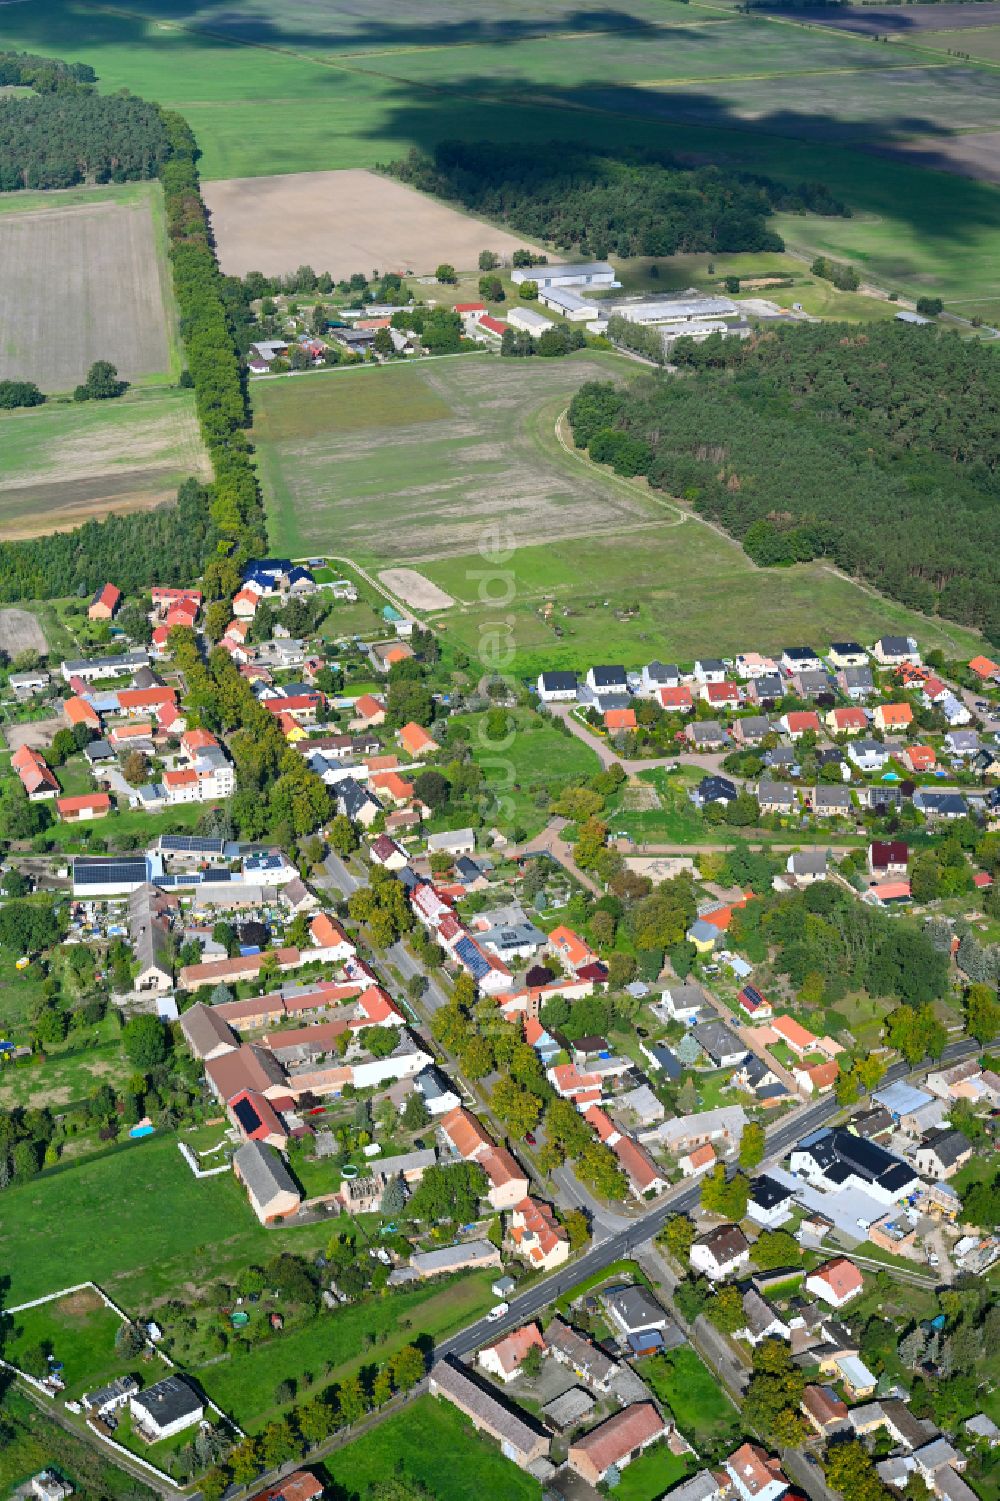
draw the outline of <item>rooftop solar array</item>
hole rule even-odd
[[[146,858],[120,859],[112,857],[105,858],[77,858],[73,864],[73,880],[76,885],[139,882],[147,881],[150,876],[150,864]]]
[[[490,966],[485,957],[474,943],[468,937],[464,937],[455,945],[455,951],[472,975],[474,979],[478,980],[484,977],[490,970]]]
[[[225,841],[219,838],[214,838],[177,834],[165,834],[160,837],[159,846],[164,852],[213,854],[221,857],[225,847]]]

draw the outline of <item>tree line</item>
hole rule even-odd
[[[645,378],[621,388],[590,382],[574,398],[569,413],[577,445],[624,474],[647,474],[652,485],[679,497],[736,535],[757,564],[770,567],[824,556],[912,608],[948,616],[1000,640],[1000,612],[993,561],[1000,541],[998,457],[992,438],[1000,411],[1000,373],[990,349],[952,334],[889,323],[866,325],[793,325],[742,341],[713,334],[705,342],[677,339],[670,356],[688,379]]]
[[[238,588],[243,564],[266,550],[263,508],[246,433],[250,417],[239,350],[248,339],[245,323],[248,299],[239,280],[221,276],[215,257],[197,169],[198,147],[184,118],[153,105],[143,105],[154,112],[165,149],[157,164],[165,196],[170,259],[183,339],[200,427],[213,466],[214,483],[207,487],[192,479],[181,485],[176,508],[89,522],[78,530],[0,545],[0,601],[54,597],[92,591],[113,576],[125,592],[138,592],[154,581],[170,585],[186,584],[204,572],[210,598],[229,596]],[[8,401],[32,394],[16,390],[5,393]]]
[[[607,155],[571,142],[514,143],[445,141],[429,156],[416,150],[383,169],[399,179],[532,236],[597,256],[666,256],[685,252],[782,251],[785,243],[765,222],[775,210],[843,215],[849,211],[821,184],[802,184],[793,189],[765,178],[711,166],[690,167],[662,154]]]

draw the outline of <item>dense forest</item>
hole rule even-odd
[[[994,641],[1000,641],[1000,597],[996,585],[996,560],[1000,546],[1000,452],[996,440],[1000,415],[1000,365],[989,347],[936,331],[886,323],[870,325],[792,325],[742,341],[714,336],[700,345],[680,339],[670,356],[686,372],[682,378],[646,377],[625,389],[593,382],[581,389],[569,409],[577,445],[623,472],[647,474],[652,484],[688,501],[741,539],[754,562],[773,566],[822,556],[910,606],[981,628]]]
[[[0,602],[78,595],[87,597],[111,577],[126,594],[141,593],[154,580],[168,586],[188,585],[201,572],[207,552],[214,545],[217,534],[210,520],[206,489],[192,478],[180,487],[177,505],[137,515],[113,515],[102,521],[91,521],[72,531],[55,533],[34,539],[0,544]]]
[[[539,144],[445,141],[430,156],[415,151],[384,169],[425,192],[461,202],[465,207],[523,233],[587,255],[661,256],[700,251],[781,251],[784,247],[781,238],[765,223],[774,210],[817,212],[839,216],[848,212],[821,184],[804,184],[795,188],[712,166],[690,167],[663,155],[614,157],[560,140]]]
[[[155,177],[167,155],[167,139],[158,107],[132,95],[99,96],[91,86],[96,76],[90,67],[21,53],[0,53],[0,86],[27,85],[36,91],[29,96],[0,98],[0,191],[65,188],[84,182],[117,182]]]

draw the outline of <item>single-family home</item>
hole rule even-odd
[[[570,671],[550,671],[540,673],[536,684],[538,696],[543,703],[560,702],[570,702],[576,699],[579,683],[577,674]]]
[[[532,1322],[506,1335],[495,1343],[480,1350],[477,1356],[477,1363],[487,1372],[505,1383],[516,1377],[525,1358],[533,1348],[545,1353],[545,1342],[536,1323]]]
[[[926,774],[934,770],[937,763],[936,752],[932,746],[924,744],[910,744],[897,753],[899,761],[911,772],[915,775]]]
[[[973,1155],[972,1144],[959,1130],[942,1128],[931,1132],[918,1146],[913,1154],[913,1162],[922,1175],[939,1181],[950,1179]]]
[[[774,659],[763,655],[757,652],[740,653],[735,659],[734,666],[739,677],[745,681],[757,680],[766,675],[775,673],[777,669],[777,664]]]
[[[39,752],[27,744],[23,744],[12,754],[10,762],[11,766],[17,774],[30,801],[40,801],[55,797],[60,790],[58,780]]]
[[[708,683],[721,683],[726,677],[726,663],[720,659],[697,659],[694,664],[694,676],[699,686]]]
[[[755,793],[761,812],[767,814],[787,815],[792,813],[796,806],[796,789],[789,783],[761,778],[756,785]]]
[[[721,1021],[713,1020],[694,1026],[693,1033],[696,1041],[717,1068],[734,1067],[744,1060],[749,1049],[734,1032]]]
[[[607,1394],[611,1389],[612,1383],[619,1370],[617,1363],[602,1350],[560,1318],[555,1317],[544,1331],[544,1336],[547,1350],[558,1362],[571,1368],[580,1380],[599,1394]]]
[[[785,648],[780,659],[780,666],[790,676],[795,675],[803,671],[821,671],[823,667],[822,660],[812,647],[805,646]]]
[[[969,811],[969,807],[964,796],[956,791],[937,790],[921,787],[915,792],[912,800],[914,808],[921,812],[930,820],[950,821],[966,817]]]
[[[909,637],[887,635],[878,639],[875,643],[872,654],[880,665],[887,668],[898,667],[908,663],[914,666],[921,666],[921,657],[916,639]]]
[[[119,589],[111,583],[105,583],[94,595],[88,608],[88,619],[92,621],[110,621],[113,617],[119,606],[122,597]]]
[[[822,850],[805,850],[795,852],[787,857],[786,866],[787,873],[794,877],[797,886],[803,887],[825,879],[828,872],[829,852]]]
[[[129,1397],[129,1407],[135,1430],[149,1443],[169,1438],[200,1422],[204,1414],[204,1400],[183,1375],[171,1373],[154,1384]]]
[[[802,1412],[813,1429],[822,1437],[841,1430],[846,1423],[848,1412],[847,1406],[831,1387],[811,1384],[804,1389],[800,1405]]]
[[[570,1254],[569,1236],[548,1204],[527,1196],[510,1211],[509,1232],[517,1254],[533,1268],[547,1272],[562,1264]]]
[[[862,1293],[864,1289],[863,1275],[856,1265],[845,1257],[839,1257],[824,1263],[813,1270],[805,1279],[805,1290],[839,1310]]]
[[[818,713],[812,709],[804,711],[790,711],[780,717],[779,723],[783,731],[792,742],[796,742],[808,733],[819,734],[821,726]]]
[[[718,1160],[714,1149],[711,1144],[707,1143],[683,1153],[678,1159],[678,1164],[684,1177],[692,1177],[712,1168]]]
[[[642,667],[640,694],[646,698],[655,698],[661,688],[673,688],[681,685],[681,675],[679,667],[675,664],[664,664],[656,660]]]
[[[770,1456],[759,1445],[746,1442],[725,1460],[725,1469],[740,1501],[778,1501],[790,1487],[777,1458]]]
[[[807,794],[807,801],[816,817],[849,817],[853,810],[853,802],[851,788],[844,786],[818,784]]]
[[[675,685],[664,685],[657,689],[656,698],[662,708],[667,712],[688,713],[692,712],[694,705],[693,695],[689,685],[682,683]]]
[[[790,1187],[767,1174],[752,1181],[747,1210],[748,1217],[763,1228],[775,1228],[786,1222],[790,1218],[794,1201],[794,1192]]]
[[[867,864],[870,875],[875,878],[893,880],[905,878],[907,872],[909,852],[908,847],[903,841],[890,841],[874,840],[869,846],[867,857]]]
[[[732,681],[724,680],[720,682],[710,682],[702,685],[699,696],[712,707],[717,709],[734,710],[739,707],[741,700],[741,692],[739,686]]]
[[[791,1335],[790,1326],[781,1316],[776,1308],[761,1295],[753,1286],[743,1293],[743,1309],[745,1324],[737,1333],[737,1337],[742,1338],[755,1347],[767,1339],[780,1339],[789,1342]]]
[[[873,719],[876,728],[883,732],[907,728],[913,721],[913,711],[911,706],[907,701],[879,704],[874,708]]]
[[[870,666],[865,665],[843,667],[836,673],[836,683],[843,693],[854,702],[863,702],[871,696],[875,689],[874,675]]]
[[[837,669],[866,666],[868,662],[867,652],[860,644],[854,641],[831,642],[828,658],[829,662]]]
[[[626,669],[620,665],[592,666],[587,672],[585,682],[592,695],[598,700],[609,695],[627,695],[629,691]]]
[[[871,738],[867,737],[851,741],[847,751],[848,757],[862,772],[870,773],[881,772],[889,760],[890,752],[884,744]]]
[[[703,1273],[713,1282],[745,1270],[750,1260],[750,1245],[739,1226],[734,1224],[724,1224],[713,1228],[695,1240],[690,1249],[690,1264],[695,1271]]]
[[[852,736],[867,729],[868,723],[868,717],[864,710],[855,706],[830,709],[826,716],[827,727],[831,734],[844,734]]]

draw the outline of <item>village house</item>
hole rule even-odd
[[[496,1146],[477,1118],[464,1107],[459,1107],[441,1118],[438,1129],[453,1155],[467,1161],[475,1161],[483,1170],[488,1182],[487,1197],[494,1210],[512,1210],[529,1196],[529,1179],[506,1148]]]
[[[931,1132],[917,1147],[913,1155],[913,1161],[921,1175],[938,1181],[951,1179],[973,1156],[973,1145],[960,1131],[952,1129],[940,1129]]]
[[[253,1209],[262,1225],[270,1225],[283,1221],[296,1213],[301,1202],[301,1195],[282,1158],[274,1148],[257,1141],[248,1141],[236,1151],[233,1157],[233,1167],[236,1178],[243,1184]]]
[[[913,721],[913,713],[911,705],[906,702],[878,704],[874,710],[873,719],[876,728],[884,732],[897,729],[906,729]]]
[[[722,1280],[735,1273],[745,1270],[750,1261],[750,1245],[743,1233],[736,1224],[726,1224],[715,1227],[701,1236],[693,1243],[690,1253],[690,1264],[695,1271],[703,1273],[712,1281]]]
[[[780,718],[779,723],[782,730],[793,743],[798,741],[807,733],[819,734],[821,726],[818,713],[812,709],[803,711],[789,711]]]
[[[725,1469],[741,1501],[778,1501],[790,1487],[777,1459],[768,1455],[759,1445],[747,1442],[725,1460]]]
[[[25,743],[12,754],[10,762],[11,766],[17,774],[30,801],[35,802],[55,797],[60,790],[58,781],[40,753]]]
[[[652,1402],[640,1402],[626,1407],[571,1444],[567,1452],[567,1463],[572,1470],[593,1486],[601,1483],[612,1469],[619,1472],[651,1445],[666,1436],[668,1427]]]
[[[506,1384],[517,1375],[526,1356],[533,1348],[545,1353],[545,1342],[536,1323],[530,1323],[505,1336],[494,1344],[478,1351],[477,1361],[481,1368]]]
[[[531,1266],[546,1273],[567,1260],[570,1253],[569,1237],[549,1205],[527,1196],[512,1209],[509,1225],[509,1233],[517,1254]]]
[[[540,673],[536,684],[538,696],[543,703],[576,701],[579,681],[576,673],[569,671],[550,671]]]
[[[894,880],[905,878],[907,873],[909,852],[907,844],[901,841],[886,841],[874,840],[869,846],[867,854],[867,862],[869,873],[873,878]]]
[[[843,707],[830,710],[826,716],[827,727],[831,734],[844,734],[852,736],[866,730],[868,726],[868,717],[864,710],[857,707]]]
[[[88,619],[95,622],[111,620],[119,607],[122,596],[120,591],[114,584],[106,583],[94,595],[88,608]]]
[[[430,1372],[429,1389],[432,1396],[445,1398],[468,1417],[477,1431],[485,1432],[497,1442],[503,1456],[525,1469],[548,1454],[549,1441],[546,1435],[523,1417],[504,1404],[489,1388],[478,1381],[456,1360],[450,1357],[435,1363]]]
[[[875,643],[872,654],[881,667],[898,668],[906,664],[921,666],[921,656],[915,638],[888,635],[880,638]]]
[[[136,1432],[148,1442],[156,1442],[171,1437],[200,1422],[204,1414],[204,1401],[184,1376],[177,1374],[170,1374],[154,1384],[130,1396],[129,1406]]]
[[[761,779],[756,785],[755,793],[760,810],[764,814],[788,815],[794,811],[796,804],[796,789],[789,783]]]
[[[620,1369],[616,1362],[584,1336],[556,1316],[551,1322],[544,1333],[547,1350],[558,1362],[571,1368],[579,1379],[601,1396],[610,1392],[614,1380]]]

